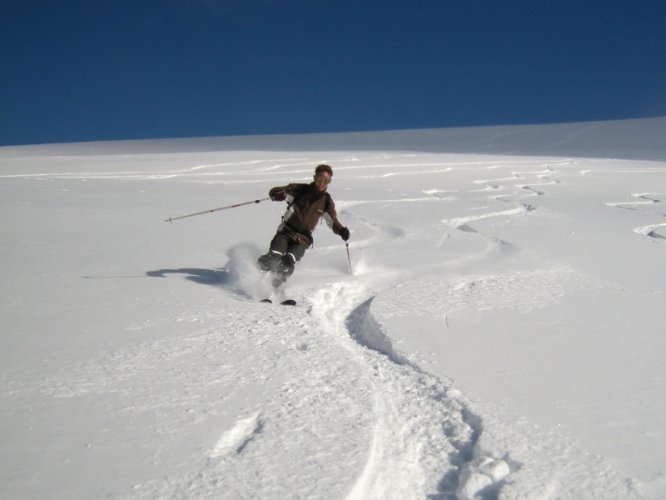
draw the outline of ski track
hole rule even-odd
[[[625,210],[636,211],[650,217],[657,216],[666,216],[666,212],[663,212],[662,199],[666,193],[633,193],[630,195],[635,201],[607,202],[606,206]],[[648,238],[654,242],[666,242],[666,222],[660,223],[644,225],[633,228],[634,232]]]
[[[427,242],[440,247],[450,246],[450,239],[471,237],[478,239],[480,246],[478,251],[454,257],[450,255],[442,265],[452,267],[477,262],[497,253],[508,255],[515,254],[519,249],[512,243],[478,228],[476,223],[486,220],[497,219],[499,223],[515,217],[522,217],[538,208],[527,200],[546,196],[545,187],[560,184],[556,167],[575,165],[574,161],[568,160],[545,163],[533,160],[498,162],[483,161],[451,163],[448,168],[438,171],[443,175],[458,168],[473,168],[472,172],[510,169],[509,174],[490,179],[484,178],[471,180],[472,184],[484,186],[480,189],[467,191],[478,201],[479,211],[473,215],[462,215],[440,220],[445,230],[437,237],[438,243]],[[435,188],[421,191],[427,196],[367,201],[346,201],[339,204],[342,216],[366,227],[370,235],[353,241],[355,248],[369,248],[390,244],[394,245],[397,240],[412,236],[408,228],[363,216],[352,209],[361,205],[374,204],[384,204],[397,208],[404,204],[433,203],[449,203],[459,200],[460,193]],[[418,164],[412,164],[410,173],[415,172],[422,173],[432,171],[420,169]],[[368,177],[377,179],[387,174],[378,172]],[[525,170],[514,170],[516,166],[525,164]],[[392,164],[384,163],[381,168],[392,168]],[[398,173],[390,171],[391,176]]]
[[[461,471],[474,457],[475,444],[481,431],[478,419],[471,414],[450,383],[441,381],[421,370],[393,348],[390,340],[369,312],[373,297],[363,300],[364,294],[362,290],[340,284],[336,284],[313,295],[313,314],[326,329],[337,333],[337,337],[368,372],[372,389],[373,413],[373,425],[370,452],[362,472],[353,485],[347,499],[398,498],[456,498],[466,498],[466,490],[473,489],[468,481],[461,481]],[[489,490],[500,487],[500,481],[509,474],[507,464],[507,473],[484,483],[481,489]],[[473,473],[468,480],[472,482],[479,478]],[[503,461],[495,457],[486,457],[491,461]]]
[[[489,219],[498,219],[505,220],[518,216],[524,216],[538,208],[534,205],[523,201],[534,197],[538,198],[546,195],[543,187],[560,183],[555,169],[550,163],[546,165],[530,162],[531,167],[542,167],[542,170],[529,170],[511,171],[510,175],[491,179],[478,179],[471,181],[476,185],[485,186],[481,189],[468,191],[472,193],[486,196],[479,201],[487,207],[494,207],[498,203],[514,205],[508,209],[498,207],[473,215],[462,216],[445,219],[441,221],[445,226],[459,232],[474,235],[486,242],[485,248],[478,252],[476,256],[470,255],[458,259],[457,263],[469,262],[487,257],[490,253],[501,252],[507,254],[512,254],[519,250],[513,243],[479,230],[474,227],[477,222]],[[505,167],[505,165],[492,164],[488,169],[495,169]],[[447,232],[444,241],[450,236]],[[567,159],[563,164],[569,164]]]
[[[639,192],[629,194],[630,200],[614,201],[604,203],[608,207],[637,212],[647,217],[666,217],[666,213],[661,202],[666,195],[664,192]],[[599,169],[584,169],[580,171],[580,176],[586,176],[610,174],[617,175],[628,175],[635,176],[639,174],[653,175],[664,171],[664,169],[658,167],[646,168],[635,167],[630,169],[617,169],[613,170]],[[635,226],[633,232],[646,237],[651,241],[655,243],[662,243],[666,242],[666,222]],[[645,184],[649,184],[648,180]]]

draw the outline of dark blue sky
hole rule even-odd
[[[662,0],[338,0],[5,0],[0,7],[0,145],[144,138],[347,131],[601,120],[666,115],[666,3]]]

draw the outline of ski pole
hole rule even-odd
[[[349,243],[347,242],[345,242],[347,255],[348,258],[349,270],[350,275],[353,275],[353,271],[352,266],[349,249]]]
[[[229,209],[251,204],[257,204],[261,202],[266,201],[270,199],[269,197],[265,198],[255,200],[222,207],[212,209],[190,214],[174,217],[170,217],[164,221],[167,222],[172,222],[181,219],[205,214],[223,210]]]

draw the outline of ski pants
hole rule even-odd
[[[293,240],[284,233],[278,232],[271,241],[270,248],[271,253],[277,254],[278,253],[283,256],[289,256],[292,265],[299,261],[304,255],[307,248],[303,245]]]

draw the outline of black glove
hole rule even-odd
[[[347,227],[343,227],[339,232],[340,237],[345,241],[346,241],[349,239],[350,235],[350,233]]]
[[[270,194],[270,199],[273,201],[284,201],[286,198],[286,192],[281,190]]]

